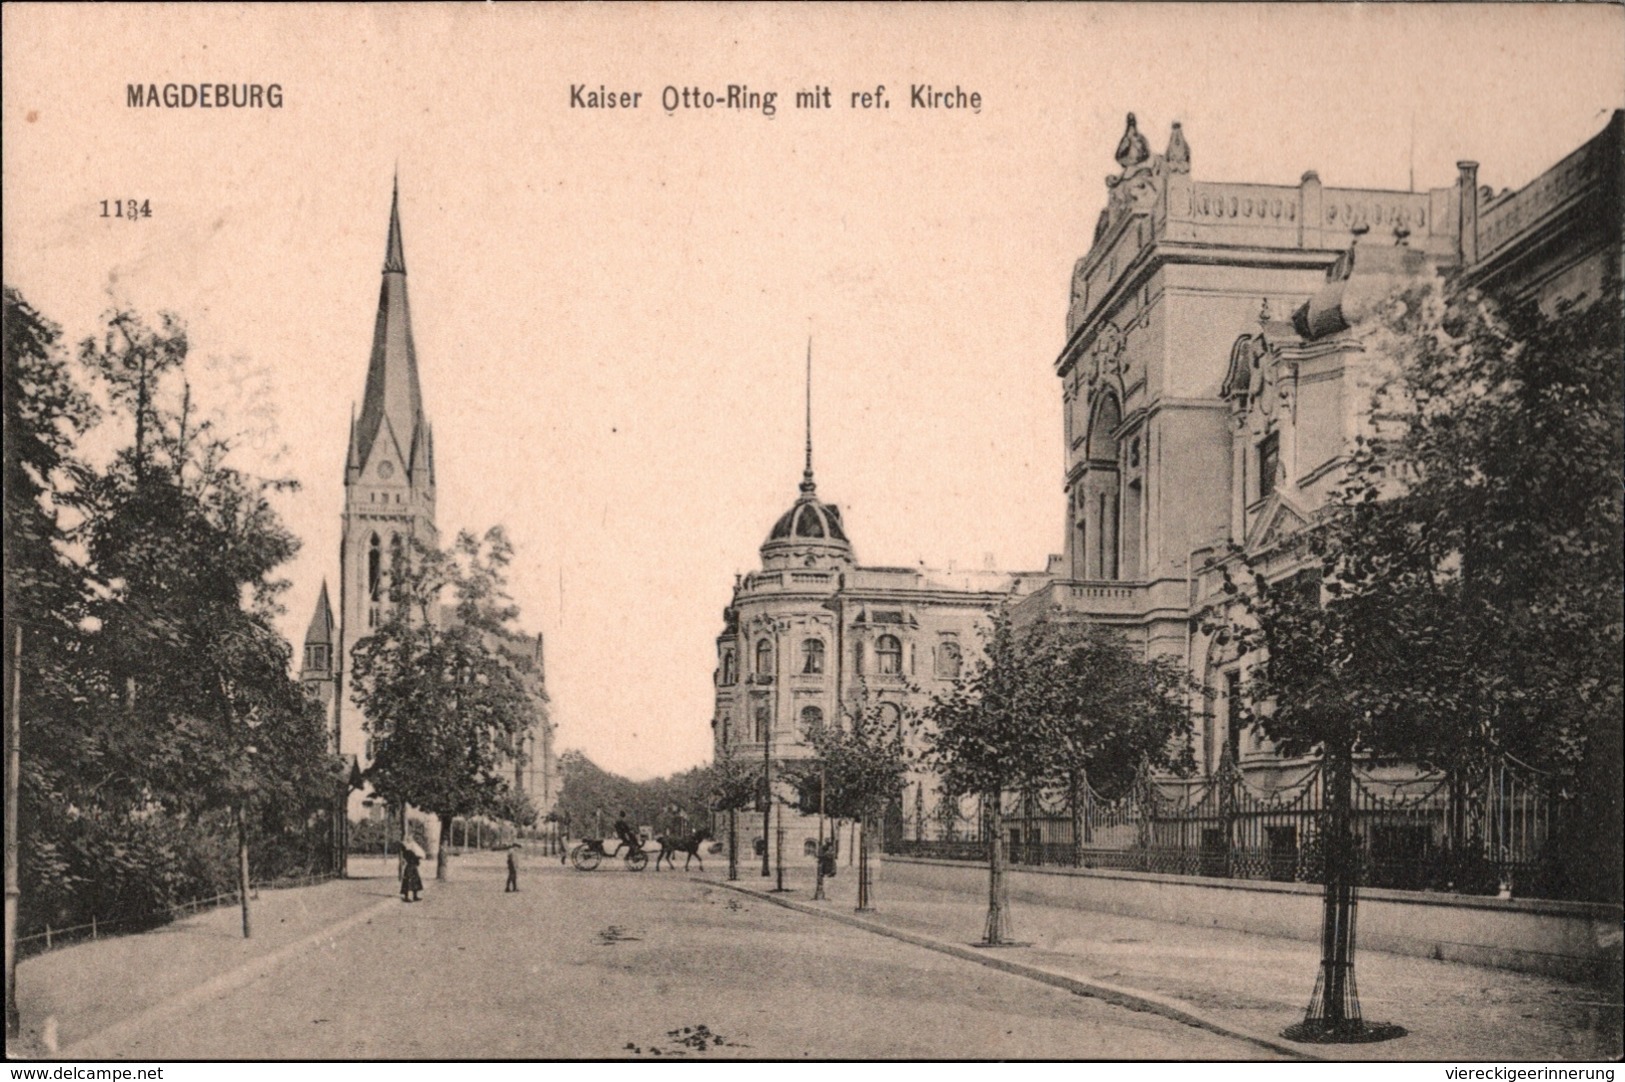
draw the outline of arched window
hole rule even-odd
[[[722,657],[721,676],[720,682],[724,685],[731,685],[735,683],[736,677],[734,655],[731,650],[724,652]]]
[[[379,599],[382,585],[382,557],[381,540],[375,532],[370,539],[367,560],[367,579],[369,595],[371,599],[375,601]]]
[[[760,742],[765,742],[769,734],[771,715],[769,707],[760,705],[755,711],[755,741]]]
[[[1244,751],[1243,738],[1244,732],[1241,675],[1236,669],[1224,673],[1225,687],[1224,705],[1226,717],[1226,724],[1224,732],[1224,744],[1221,754],[1227,752],[1233,763],[1239,763]]]
[[[883,732],[888,731],[898,726],[901,721],[901,709],[896,703],[883,702],[876,708],[875,715],[882,728]]]
[[[755,671],[758,676],[771,675],[773,666],[773,650],[771,640],[764,638],[757,642],[755,660]]]
[[[897,637],[887,634],[879,637],[876,646],[877,672],[883,675],[900,675],[902,671],[902,644]]]
[[[854,640],[853,647],[853,669],[855,674],[862,675],[865,670],[865,654],[863,642],[860,640]]]
[[[800,722],[803,733],[808,736],[822,729],[824,724],[824,718],[823,711],[818,706],[810,705],[803,708],[800,715]]]
[[[1121,452],[1116,433],[1122,422],[1121,408],[1115,395],[1108,394],[1100,399],[1092,420],[1087,440],[1088,472],[1085,477],[1086,490],[1094,494],[1094,499],[1085,503],[1086,514],[1091,515],[1088,530],[1095,550],[1088,554],[1087,569],[1089,577],[1110,580],[1119,579],[1120,519],[1119,471],[1121,464]]]
[[[404,564],[404,547],[402,537],[397,534],[392,534],[390,540],[390,569],[393,581],[398,582],[400,577],[400,571]],[[399,600],[398,593],[395,598]]]
[[[951,640],[945,640],[939,644],[937,654],[937,676],[946,679],[957,679],[960,675],[962,667],[962,655],[958,643]]]
[[[809,675],[823,674],[824,670],[825,654],[825,645],[821,639],[811,638],[804,641],[802,649],[803,661],[802,673]]]

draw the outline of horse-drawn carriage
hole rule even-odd
[[[613,850],[605,850],[606,839],[584,839],[571,848],[566,857],[572,867],[579,871],[592,871],[597,869],[603,860],[617,857],[625,850],[625,864],[630,871],[642,871],[649,863],[648,854],[640,847],[631,847],[624,841],[618,839]]]
[[[628,871],[642,871],[648,866],[652,849],[657,871],[662,860],[675,870],[674,856],[680,853],[685,854],[685,871],[692,860],[699,860],[703,872],[703,861],[699,855],[699,850],[710,836],[709,831],[701,830],[682,837],[662,836],[646,840],[640,836],[616,838],[612,848],[606,848],[611,839],[582,839],[561,856],[561,863],[567,862],[578,871],[595,871],[605,859],[612,859],[623,856]]]

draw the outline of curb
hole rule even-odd
[[[94,1055],[87,1051],[89,1046],[121,1041],[157,1020],[239,987],[266,973],[290,957],[303,951],[383,912],[399,908],[399,901],[391,897],[261,956],[252,959],[199,985],[78,1040],[71,1046],[48,1057],[62,1059],[109,1059],[116,1055]]]
[[[1078,995],[1094,998],[1135,1011],[1152,1013],[1229,1038],[1242,1040],[1296,1060],[1324,1062],[1323,1058],[1275,1037],[1263,1035],[1230,1025],[1175,999],[1094,980],[1073,977],[1026,963],[998,957],[987,951],[899,930],[871,921],[718,880],[690,877],[692,881],[720,887],[809,915],[825,918],[876,934],[1067,990]]]

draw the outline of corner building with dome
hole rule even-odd
[[[795,503],[775,522],[760,549],[761,568],[738,577],[716,644],[714,742],[716,759],[773,765],[775,797],[783,801],[784,857],[787,866],[811,857],[819,831],[816,817],[798,814],[780,771],[784,764],[813,757],[807,734],[824,725],[848,727],[867,710],[901,713],[924,708],[933,693],[945,690],[982,649],[980,632],[995,609],[1043,584],[1045,572],[972,571],[860,565],[839,508],[820,499],[814,481],[809,440],[806,466]],[[911,774],[903,798],[886,818],[888,837],[907,836],[940,814],[940,791],[933,774]],[[777,818],[765,831],[761,812],[747,810],[736,817],[740,860],[747,863],[763,843],[773,843]],[[725,815],[715,833],[726,841]],[[849,838],[837,841],[849,853]]]

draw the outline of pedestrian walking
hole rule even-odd
[[[405,865],[401,880],[402,902],[420,902],[423,883],[419,870],[420,857],[411,849],[404,849],[403,854]]]
[[[509,846],[506,859],[507,877],[504,892],[518,892],[518,855],[519,845],[515,843]]]

